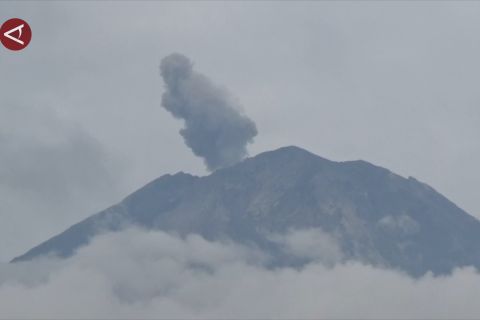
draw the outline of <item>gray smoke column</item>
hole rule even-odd
[[[161,75],[166,85],[166,90],[162,97],[162,104],[174,117],[185,120],[185,127],[179,131],[185,142],[195,155],[203,158],[207,168],[211,171],[237,163],[247,155],[247,144],[253,142],[253,138],[258,134],[255,123],[241,112],[239,107],[231,98],[226,90],[215,85],[205,76],[194,71],[192,62],[182,54],[174,53],[164,58],[161,63],[160,68]]]

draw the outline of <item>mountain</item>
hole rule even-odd
[[[183,173],[162,176],[127,197],[120,203],[90,217],[12,260],[12,262],[24,261],[49,254],[67,258],[99,232],[118,230],[131,225],[176,232],[180,234],[197,233],[208,239],[230,239],[265,250],[271,254],[274,265],[303,263],[298,259],[289,258],[272,238],[271,234],[285,234],[292,230],[318,228],[336,239],[346,259],[353,259],[380,266],[402,270],[413,276],[419,276],[428,271],[438,274],[449,273],[454,267],[470,265],[480,268],[480,222],[427,185],[411,177],[406,179],[387,170],[363,161],[333,162],[296,147],[291,146],[260,154],[230,167],[216,171],[207,176],[199,177]]]

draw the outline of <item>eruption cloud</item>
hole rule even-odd
[[[240,111],[240,107],[235,103],[226,90],[213,84],[209,78],[194,71],[192,62],[182,54],[174,53],[162,59],[160,67],[160,72],[166,86],[166,90],[162,97],[162,106],[171,113],[174,117],[185,121],[185,127],[179,131],[188,147],[198,156],[203,158],[208,170],[213,171],[217,169],[230,166],[240,161],[248,155],[247,144],[252,143],[254,138],[257,134],[257,129],[255,123]]]

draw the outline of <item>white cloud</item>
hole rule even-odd
[[[310,264],[300,269],[286,268],[268,269],[263,266],[264,254],[233,243],[207,241],[195,234],[184,238],[160,232],[131,230],[99,236],[88,246],[83,248],[72,258],[65,260],[39,260],[0,267],[0,318],[223,318],[479,318],[480,306],[477,301],[480,293],[480,275],[471,268],[458,269],[450,276],[441,277],[425,276],[419,279],[413,279],[400,273],[351,262],[328,267],[320,263]]]
[[[386,230],[386,231],[400,233],[404,235],[410,235],[419,232],[420,226],[417,221],[410,216],[405,214],[397,216],[389,215],[385,216],[378,221],[378,226]]]
[[[319,228],[310,228],[312,229],[298,230],[294,229],[290,230],[285,234],[275,234],[269,237],[269,239],[281,245],[286,253],[292,256],[300,258],[305,258],[310,260],[319,261],[326,264],[333,264],[340,261],[343,255],[337,240],[330,234],[325,232]]]

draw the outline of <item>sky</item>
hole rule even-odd
[[[195,157],[178,132],[184,125],[160,105],[165,89],[159,70],[161,59],[177,51],[192,60],[195,70],[229,92],[239,107],[255,122],[258,134],[247,148],[251,156],[286,145],[297,145],[328,159],[339,161],[363,159],[407,177],[412,176],[427,183],[474,216],[480,217],[480,203],[478,198],[480,151],[480,59],[480,2],[450,1],[232,2],[162,2],[0,1],[0,23],[15,16],[26,20],[32,28],[32,40],[26,49],[15,53],[0,47],[0,300],[1,316],[87,317],[154,316],[161,310],[172,317],[223,317],[231,315],[265,317],[386,317],[478,317],[479,274],[469,268],[458,270],[450,276],[436,278],[428,274],[417,281],[395,271],[378,269],[352,262],[328,267],[321,261],[329,251],[328,261],[339,255],[333,244],[320,253],[317,261],[300,270],[285,268],[273,271],[252,263],[251,256],[263,255],[230,243],[209,242],[195,236],[184,239],[163,233],[132,230],[104,235],[66,261],[47,259],[12,267],[7,261],[79,221],[119,201],[148,182],[164,174],[182,171],[200,175],[209,174],[201,158]],[[90,309],[80,308],[78,301],[88,302]],[[194,264],[204,265],[205,269],[195,270]],[[291,249],[305,252],[304,245]]]
[[[12,52],[0,47],[0,260],[5,261],[88,216],[117,202],[130,193],[160,175],[182,171],[200,175],[208,174],[201,159],[194,156],[178,133],[184,124],[161,107],[161,97],[165,90],[159,71],[160,59],[174,52],[182,53],[194,63],[195,70],[206,75],[216,84],[225,88],[257,126],[258,134],[249,148],[250,155],[288,145],[297,145],[326,158],[339,161],[363,159],[407,177],[412,176],[430,185],[474,216],[480,217],[478,196],[480,152],[480,93],[477,86],[480,79],[479,2],[301,2],[100,2],[7,2],[0,2],[0,20],[18,17],[25,19],[32,27],[33,39],[24,51]]]

